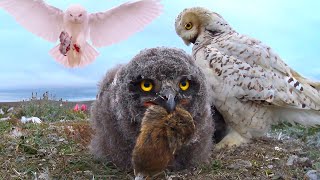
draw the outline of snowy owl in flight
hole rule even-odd
[[[141,30],[159,16],[162,11],[162,6],[158,0],[140,0],[130,1],[103,12],[89,14],[82,5],[73,4],[69,6],[65,12],[47,4],[42,0],[2,0],[0,3],[0,8],[2,8],[15,18],[17,22],[31,32],[44,39],[54,43],[60,38],[60,43],[48,52],[58,62],[62,64],[66,67],[82,67],[87,65],[94,61],[99,54],[94,47],[101,47],[110,45],[126,39],[135,33]],[[93,46],[88,43],[89,37]]]

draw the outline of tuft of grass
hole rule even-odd
[[[317,162],[313,164],[313,168],[316,170],[320,170],[320,162]]]
[[[10,122],[7,121],[0,121],[0,136],[3,136],[4,134],[9,132],[10,129],[11,131],[12,125]]]
[[[87,113],[80,111],[74,111],[69,107],[64,105],[62,102],[50,100],[32,100],[21,104],[18,108],[17,115],[16,113],[17,118],[19,118],[23,116],[30,117],[37,117],[41,119],[42,120],[50,122],[62,120],[73,120],[77,119],[80,120],[87,119],[89,115]]]
[[[210,173],[211,174],[215,174],[219,173],[219,171],[223,169],[223,165],[221,161],[217,159],[215,159],[211,161],[211,163],[206,165],[202,165],[200,169],[201,169],[201,174],[206,174]]]
[[[320,127],[310,127],[306,128],[305,126],[298,124],[291,124],[287,122],[284,122],[277,125],[273,125],[272,127],[272,131],[275,132],[282,132],[282,133],[294,138],[301,139],[302,141],[306,141],[308,138],[309,137],[315,135],[315,134],[320,133]]]
[[[25,101],[14,103],[6,103],[0,104],[0,108],[7,114],[1,115],[0,114],[0,118],[5,117],[9,117],[12,119],[19,119],[23,116],[27,117],[37,117],[44,121],[49,122],[53,122],[63,120],[85,120],[89,118],[89,112],[78,111],[74,111],[73,108],[74,103],[66,101],[61,100],[56,100],[52,98],[49,98],[49,92],[46,92],[43,96],[43,98],[38,98],[33,95],[30,99]],[[7,112],[10,107],[14,107],[14,112]]]
[[[28,123],[26,124],[19,123],[15,124],[11,121],[0,122],[0,164],[2,164],[0,171],[0,179],[33,179],[42,177],[46,175],[51,179],[91,179],[94,177],[100,179],[108,179],[112,178],[121,179],[128,179],[126,172],[120,172],[113,164],[94,160],[93,156],[89,153],[88,144],[91,139],[92,130],[88,120],[76,120],[64,122],[46,122],[39,124]],[[21,132],[21,136],[17,137],[11,136],[14,130]]]

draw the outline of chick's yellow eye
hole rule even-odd
[[[180,82],[179,85],[180,89],[184,91],[185,91],[189,88],[190,84],[188,80],[184,80]]]
[[[185,28],[186,30],[190,30],[193,26],[191,22],[190,22],[186,24],[185,23]]]
[[[143,80],[142,82],[141,80],[140,86],[143,91],[148,92],[152,90],[153,86],[152,82],[151,82],[147,80]]]

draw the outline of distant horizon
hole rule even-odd
[[[15,102],[24,100],[28,100],[32,98],[32,94],[33,92],[35,97],[37,93],[37,98],[43,98],[43,94],[47,91],[49,95],[49,99],[58,100],[62,98],[63,100],[74,101],[94,100],[96,98],[97,90],[98,92],[98,87],[92,87],[88,86],[90,87],[66,87],[36,88],[23,88],[8,90],[0,89],[0,102]]]
[[[89,84],[87,85],[64,85],[60,86],[60,85],[55,86],[55,85],[40,86],[36,86],[30,87],[32,86],[24,87],[19,86],[15,87],[0,87],[0,91],[19,90],[26,90],[43,89],[58,89],[75,88],[96,88],[99,86],[96,84]]]

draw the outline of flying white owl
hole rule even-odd
[[[303,77],[293,70],[269,47],[260,41],[238,33],[218,14],[200,7],[186,9],[178,15],[175,24],[176,32],[188,46],[191,42],[194,44],[192,52],[195,59],[196,64],[202,68],[206,75],[207,81],[211,91],[212,101],[225,120],[229,130],[227,135],[217,145],[217,149],[226,146],[238,145],[248,142],[252,137],[256,137],[265,134],[271,125],[283,121],[296,122],[307,126],[320,124],[320,83],[309,80]]]
[[[0,0],[0,6],[15,18],[17,22],[31,32],[44,39],[54,43],[60,38],[60,43],[49,52],[54,59],[66,67],[82,67],[94,61],[99,54],[93,46],[97,47],[101,47],[110,45],[126,39],[135,33],[141,30],[154,19],[159,16],[162,10],[162,6],[158,0],[136,0],[122,4],[107,11],[89,14],[81,5],[71,5],[65,12],[47,4],[42,0]],[[93,47],[88,43],[89,37],[92,42]]]

